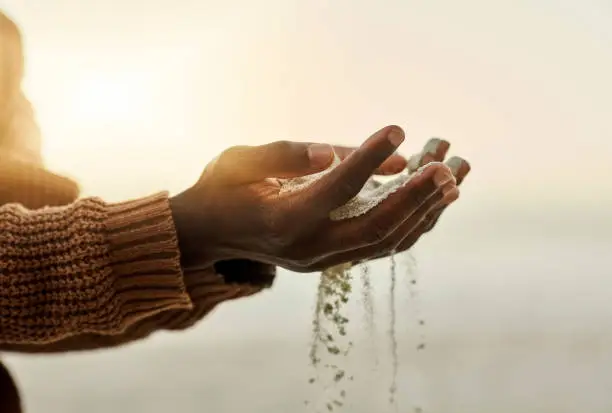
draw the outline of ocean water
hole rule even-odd
[[[450,413],[509,412],[608,412],[612,410],[610,374],[612,367],[612,318],[610,268],[604,264],[610,251],[610,238],[577,231],[539,232],[545,227],[529,224],[532,229],[521,234],[519,222],[501,238],[500,230],[475,223],[470,236],[460,236],[456,219],[448,219],[445,228],[426,237],[413,252],[418,267],[411,273],[403,256],[398,256],[397,311],[397,338],[399,346],[398,402],[396,407],[387,402],[392,378],[389,341],[389,261],[382,260],[370,266],[372,271],[376,333],[367,335],[357,276],[354,300],[348,307],[354,350],[339,361],[355,379],[348,387],[346,412],[413,412]],[[148,340],[119,349],[61,356],[9,356],[5,358],[17,377],[29,412],[61,413],[124,411],[168,412],[314,412],[312,405],[325,400],[322,388],[307,382],[313,373],[309,365],[310,328],[317,281],[315,274],[294,274],[282,271],[273,289],[256,297],[222,305],[194,329],[179,333],[160,333]],[[410,295],[410,276],[418,280],[414,294]],[[415,350],[423,335],[426,349]],[[417,326],[417,318],[425,319],[426,325]]]

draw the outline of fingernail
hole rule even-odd
[[[387,137],[392,144],[397,147],[398,146],[403,142],[405,137],[404,133],[400,128],[396,127],[392,127],[389,132]]]
[[[333,154],[333,149],[330,145],[326,144],[314,144],[308,147],[308,156],[310,160],[311,165],[315,167],[322,167],[330,164],[332,160]]]
[[[462,158],[455,156],[453,157],[452,157],[446,161],[446,164],[454,175],[456,176],[458,173],[464,161]]]
[[[444,141],[438,138],[431,138],[426,144],[423,149],[423,153],[427,153],[433,155],[437,153],[439,145]]]

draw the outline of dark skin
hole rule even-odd
[[[225,152],[208,166],[195,186],[170,199],[185,269],[209,266],[221,261],[248,260],[279,266],[298,272],[318,271],[337,264],[370,260],[407,249],[434,226],[443,210],[458,198],[457,180],[463,180],[469,171],[469,165],[459,167],[455,176],[449,167],[439,162],[444,159],[449,144],[439,145],[436,153],[423,156],[420,164],[426,165],[420,174],[368,213],[350,220],[336,221],[329,220],[329,213],[354,197],[372,175],[393,175],[406,167],[406,159],[395,153],[404,138],[404,132],[398,126],[388,126],[375,133],[356,149],[340,147],[333,148],[343,160],[339,166],[309,187],[301,191],[280,194],[277,178],[288,178],[310,174],[326,169],[332,161],[332,147],[327,145],[283,141],[257,147],[234,147]]]
[[[395,252],[402,252],[407,250],[414,246],[419,239],[424,235],[434,229],[440,218],[443,213],[449,205],[444,205],[435,209],[425,216],[425,217],[411,233],[399,244]],[[450,147],[450,142],[442,140],[434,152],[430,153],[422,152],[419,164],[419,168],[432,162],[444,162]],[[456,180],[457,188],[461,185],[471,170],[471,166],[466,160],[459,158],[459,162],[451,170]],[[383,253],[370,258],[371,260],[385,257],[389,255],[388,253]],[[409,168],[410,173],[415,169]]]

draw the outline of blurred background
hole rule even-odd
[[[356,145],[385,124],[400,124],[407,132],[404,153],[417,152],[431,135],[451,140],[453,152],[470,160],[474,170],[462,188],[462,198],[412,253],[418,267],[411,275],[402,256],[398,258],[397,333],[399,347],[398,408],[387,403],[391,374],[388,337],[389,263],[382,260],[373,266],[377,334],[370,338],[359,321],[364,316],[356,295],[350,311],[355,349],[344,362],[356,377],[347,395],[349,412],[421,411],[425,413],[612,412],[612,272],[608,257],[612,249],[612,118],[612,4],[607,0],[469,1],[361,0],[231,0],[130,0],[101,2],[0,0],[0,7],[24,29],[27,64],[26,90],[35,105],[44,135],[45,156],[50,168],[78,179],[86,192],[115,201],[164,189],[178,192],[194,182],[207,162],[228,146],[292,139]],[[125,411],[168,412],[309,412],[303,400],[317,401],[323,391],[309,382],[309,342],[317,276],[281,272],[274,289],[256,297],[223,305],[200,324],[184,333],[159,333],[149,340],[120,349],[73,355],[28,357],[3,355],[20,384],[28,412],[59,413]],[[408,276],[418,277],[417,296],[408,294]],[[414,349],[424,333],[427,346],[422,352]],[[374,343],[381,362],[374,370]],[[416,316],[426,319],[425,328],[417,327]]]

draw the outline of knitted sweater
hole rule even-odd
[[[68,205],[29,210],[19,204],[0,206],[0,349],[33,352],[77,350],[118,345],[145,337],[157,330],[173,330],[188,328],[223,301],[253,294],[270,285],[274,277],[274,267],[247,261],[224,262],[213,268],[195,271],[183,271],[180,266],[180,255],[167,194],[161,193],[144,198],[120,203],[107,203],[97,198],[84,198]]]

